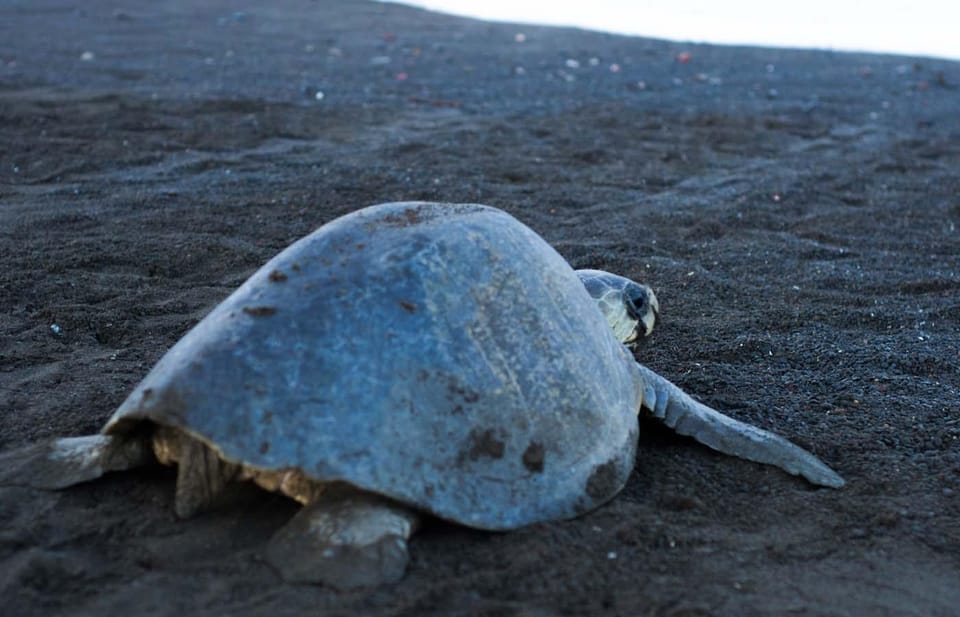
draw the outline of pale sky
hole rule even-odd
[[[590,29],[684,41],[833,49],[933,56],[960,59],[960,0],[805,0],[786,2],[750,0],[588,0],[584,2],[501,0],[416,0],[403,3],[445,12],[491,20],[575,26]]]

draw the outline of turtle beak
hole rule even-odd
[[[644,337],[649,336],[652,332],[656,323],[659,319],[659,307],[655,297],[651,292],[651,308],[642,318],[638,323],[638,331],[642,325]]]

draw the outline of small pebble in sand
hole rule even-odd
[[[515,42],[520,43],[522,43],[526,41],[526,37],[524,33],[516,33],[514,37]]]
[[[616,552],[615,551],[611,551],[607,553],[607,558],[610,560],[615,560],[618,556]]]
[[[95,58],[95,54],[91,51],[85,51],[81,54],[80,58],[81,60],[86,62],[93,61]]]
[[[306,97],[311,98],[317,101],[322,101],[325,97],[325,93],[317,88],[310,86],[304,86],[303,91]]]
[[[612,63],[609,67],[610,72],[616,73],[620,72],[621,68],[621,66],[620,65],[616,63]]]
[[[62,329],[58,324],[54,323],[55,324],[51,324],[50,328],[53,333],[53,334],[58,335],[62,334]]]
[[[568,68],[575,69],[580,67],[580,62],[575,59],[567,59],[565,62],[565,66]]]

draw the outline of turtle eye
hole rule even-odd
[[[634,319],[638,320],[648,311],[648,298],[646,292],[642,289],[631,289],[626,292],[626,303],[628,314]]]

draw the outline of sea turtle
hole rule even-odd
[[[167,353],[114,413],[99,435],[56,439],[0,455],[0,483],[57,489],[155,461],[178,465],[175,510],[183,518],[211,506],[228,483],[243,479],[294,498],[305,506],[269,543],[266,556],[286,580],[323,582],[342,589],[399,580],[407,564],[407,541],[423,513],[479,529],[506,530],[541,521],[573,517],[592,510],[620,492],[633,468],[641,406],[676,430],[724,453],[778,466],[822,486],[841,487],[843,480],[813,455],[780,437],[727,417],[693,400],[672,383],[636,362],[626,345],[652,329],[658,302],[648,287],[609,273],[590,270],[575,272],[542,238],[505,212],[479,204],[389,203],[363,209],[330,222],[277,255],[206,316]]]

